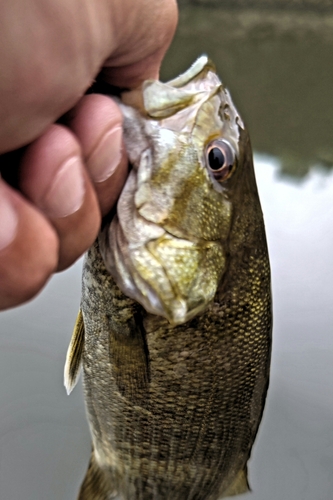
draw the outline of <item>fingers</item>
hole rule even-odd
[[[40,212],[24,200],[22,196],[0,180],[0,310],[17,305],[30,299],[41,289],[57,266],[58,258],[58,238],[56,232]]]
[[[116,46],[115,50],[108,54],[104,64],[103,75],[108,82],[116,86],[132,89],[138,87],[145,79],[158,78],[161,62],[170,44],[176,29],[178,18],[177,2],[173,0],[141,0],[134,3],[130,0],[126,1],[122,0],[116,9],[112,6],[113,14],[115,9],[118,15],[117,24],[113,33]],[[116,27],[121,25],[121,31]]]
[[[72,112],[69,124],[79,141],[81,146],[84,159],[96,191],[102,214],[105,215],[114,205],[124,184],[128,171],[126,154],[122,138],[122,115],[119,108],[115,102],[107,96],[93,94],[84,97]]]
[[[0,34],[1,41],[0,68],[7,68],[0,81],[0,153],[11,151],[34,141],[54,122],[77,103],[103,66],[108,66],[108,81],[121,87],[135,88],[145,79],[157,77],[162,58],[170,43],[177,23],[177,9],[176,0],[93,0],[86,2],[79,0],[35,0],[33,10],[27,0],[19,0],[14,4],[9,0],[1,1]]]
[[[21,170],[20,188],[26,196],[43,214],[49,221],[57,233],[59,242],[58,270],[64,269],[74,262],[93,242],[96,237],[100,223],[100,213],[97,199],[84,165],[79,144],[74,135],[65,127],[58,125],[52,125],[44,135],[29,147],[22,161]]]
[[[70,123],[72,131],[61,125],[52,125],[42,136],[29,146],[21,162],[19,187],[25,198],[2,181],[0,187],[0,310],[27,301],[40,290],[54,271],[66,268],[78,258],[95,240],[100,226],[101,210],[104,215],[111,209],[118,197],[127,175],[127,158],[122,143],[122,116],[116,103],[106,96],[92,95],[85,97],[73,111]]]
[[[71,114],[70,124],[72,131],[61,125],[52,125],[45,134],[28,148],[20,168],[20,188],[30,201],[38,207],[49,220],[57,232],[59,240],[59,255],[58,270],[62,270],[74,262],[95,240],[100,224],[100,213],[105,214],[112,208],[118,197],[127,176],[127,157],[122,142],[122,115],[116,103],[108,97],[100,95],[90,95],[83,98]]]

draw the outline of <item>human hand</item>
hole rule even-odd
[[[0,309],[8,308],[28,300],[40,290],[54,271],[68,267],[93,243],[100,225],[101,215],[109,211],[117,199],[127,174],[127,157],[122,147],[121,114],[115,102],[106,96],[94,94],[83,95],[103,67],[102,77],[107,83],[124,88],[135,88],[146,78],[157,78],[160,64],[173,36],[177,19],[177,8],[174,0],[17,0],[4,0],[0,6],[0,152],[5,153],[29,144],[19,164],[11,168],[19,168],[18,189],[14,189],[0,178]],[[66,125],[54,123],[65,113],[69,111]]]

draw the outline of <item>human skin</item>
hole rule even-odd
[[[107,83],[124,88],[137,88],[146,78],[157,78],[162,59],[171,41],[177,22],[177,8],[174,0],[2,0],[0,6],[0,154],[28,145],[19,164],[11,166],[19,171],[17,190],[0,178],[0,309],[5,309],[29,300],[39,292],[52,274],[69,266],[92,244],[97,234],[102,216],[112,208],[126,179],[127,169],[126,153],[122,146],[121,114],[115,102],[107,96],[95,94],[83,95],[99,73]],[[61,124],[55,122],[65,114]]]

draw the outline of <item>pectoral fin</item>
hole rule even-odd
[[[75,386],[78,380],[80,372],[82,357],[84,342],[84,325],[83,318],[81,310],[79,310],[71,340],[68,348],[65,365],[64,372],[64,383],[68,396]]]
[[[114,493],[110,480],[105,472],[100,468],[96,462],[95,456],[93,450],[87,472],[82,484],[77,500],[109,500],[111,497],[114,498],[113,492]]]
[[[238,495],[249,492],[250,490],[247,477],[247,467],[245,467],[245,469],[240,471],[233,482],[227,490],[223,495],[222,498]]]
[[[119,390],[121,394],[134,404],[144,407],[148,404],[149,394],[149,382],[150,378],[149,367],[149,355],[145,337],[145,332],[142,324],[142,320],[139,314],[135,314],[122,324],[117,323],[113,320],[110,324],[110,359],[114,376]]]

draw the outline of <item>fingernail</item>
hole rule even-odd
[[[95,182],[103,182],[113,174],[119,164],[121,159],[122,141],[122,131],[121,127],[115,127],[104,135],[90,156],[88,160],[89,169],[92,177]]]
[[[80,158],[76,156],[67,159],[59,169],[51,185],[46,192],[41,202],[42,207],[49,216],[55,218],[60,218],[68,216],[76,212],[81,206],[83,202],[85,190],[82,172],[82,163]]]
[[[0,250],[6,248],[13,241],[15,237],[17,232],[18,220],[17,214],[14,208],[10,202],[7,196],[3,187],[0,187]]]

